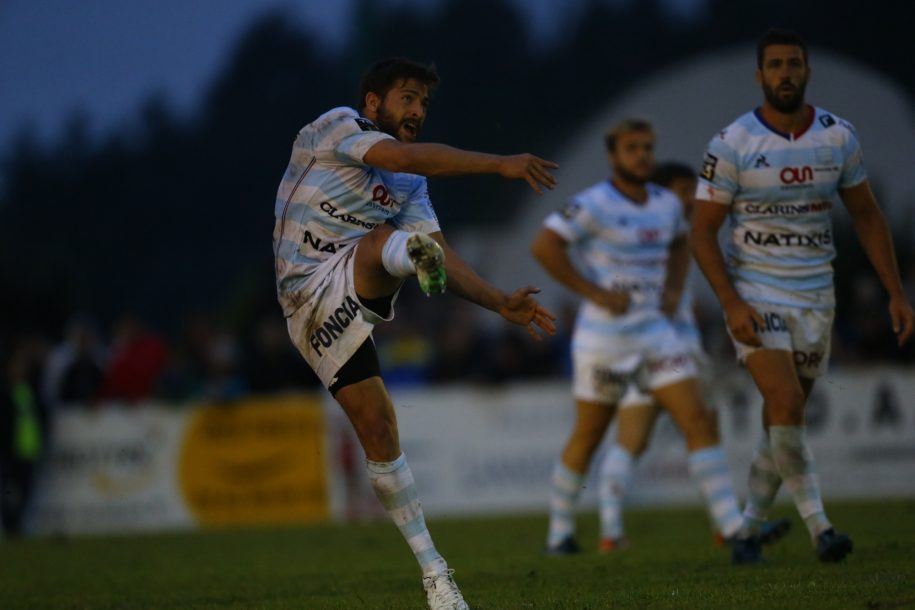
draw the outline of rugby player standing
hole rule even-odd
[[[890,232],[867,180],[854,127],[836,115],[805,103],[805,91],[810,75],[806,43],[795,33],[771,29],[758,41],[756,79],[763,92],[763,104],[730,124],[710,140],[700,175],[692,233],[692,249],[700,267],[718,297],[740,361],[746,366],[763,397],[764,433],[750,467],[748,497],[741,536],[753,542],[783,481],[806,525],[820,561],[839,561],[852,551],[852,539],[835,531],[825,512],[812,456],[805,437],[805,405],[817,378],[826,372],[835,304],[831,261],[835,257],[830,211],[837,194],[849,212],[861,244],[889,295],[889,315],[900,346],[911,338],[914,314],[901,285]],[[725,259],[717,240],[718,230],[729,216],[729,237]],[[734,561],[757,562],[760,558],[758,543],[754,553],[745,553]]]

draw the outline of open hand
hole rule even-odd
[[[752,307],[742,300],[738,300],[725,308],[725,319],[732,336],[741,343],[754,347],[762,347],[756,328],[765,328],[765,322],[761,315]]]
[[[905,345],[913,333],[913,323],[915,323],[915,315],[911,306],[903,296],[898,298],[891,298],[889,305],[889,311],[893,330],[897,337],[897,342],[899,347]]]
[[[559,168],[558,164],[526,153],[511,156],[503,156],[499,173],[502,177],[513,179],[524,179],[536,193],[542,193],[541,185],[549,189],[553,189],[557,183],[550,170]]]
[[[534,329],[538,327],[548,335],[555,335],[556,331],[553,322],[556,318],[554,314],[537,302],[531,295],[541,292],[539,288],[529,286],[519,289],[507,297],[497,312],[508,321],[518,325],[525,326],[532,337],[538,341],[542,339],[541,335]]]
[[[621,290],[608,290],[602,289],[587,297],[588,299],[597,305],[609,310],[613,315],[620,315],[625,313],[628,309],[631,302],[631,298],[628,292]]]

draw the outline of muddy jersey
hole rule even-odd
[[[551,214],[543,224],[561,236],[576,250],[586,273],[593,282],[608,290],[618,289],[629,293],[631,300],[629,308],[624,314],[614,315],[607,309],[585,300],[580,308],[572,341],[572,349],[578,351],[611,352],[623,345],[613,339],[622,335],[643,338],[650,343],[653,332],[667,333],[671,323],[660,311],[660,298],[666,276],[666,267],[670,243],[687,229],[680,201],[672,192],[653,184],[648,185],[648,200],[642,204],[631,201],[614,187],[610,181],[604,181],[575,195],[562,211]]]
[[[426,179],[416,175],[390,172],[368,166],[363,161],[366,152],[381,140],[393,139],[351,108],[339,107],[327,112],[301,130],[295,140],[290,161],[278,190],[275,206],[275,224],[273,240],[278,298],[286,316],[290,316],[308,299],[302,287],[318,265],[344,248],[350,248],[364,235],[376,226],[387,222],[400,229],[428,233],[439,231],[439,225],[428,195]]]
[[[835,306],[832,261],[835,255],[831,215],[839,190],[860,184],[867,178],[861,159],[861,150],[853,127],[846,121],[820,108],[814,108],[809,125],[798,134],[783,133],[768,124],[758,110],[743,115],[712,138],[705,155],[696,198],[730,206],[729,233],[726,255],[728,270],[738,292],[748,301],[799,307],[830,309]]]

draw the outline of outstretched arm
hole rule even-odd
[[[572,291],[618,315],[624,313],[628,307],[630,298],[627,292],[615,290],[606,290],[593,282],[580,273],[571,261],[568,255],[568,243],[561,235],[548,228],[542,228],[531,244],[530,249],[531,253],[541,266],[557,281]]]
[[[536,192],[541,193],[541,186],[551,189],[557,184],[550,170],[559,168],[557,164],[529,154],[523,154],[507,156],[468,151],[441,144],[431,143],[406,143],[391,139],[385,139],[375,144],[365,153],[363,160],[368,165],[389,171],[409,173],[425,176],[440,176],[478,174],[495,174],[512,179],[524,179]]]
[[[840,195],[851,216],[859,240],[882,283],[890,296],[889,311],[894,331],[897,335],[899,347],[904,345],[912,335],[915,315],[907,299],[901,282],[894,250],[892,235],[867,180],[860,184],[841,190]]]
[[[692,220],[693,225],[690,240],[692,251],[697,263],[716,295],[724,311],[728,327],[735,338],[742,343],[752,346],[759,347],[761,343],[754,327],[754,321],[761,329],[765,324],[760,314],[742,299],[733,286],[728,276],[724,259],[717,238],[718,232],[728,213],[728,207],[711,201],[698,200]]]
[[[556,333],[553,321],[557,318],[554,314],[537,302],[531,295],[541,291],[537,288],[529,287],[522,288],[509,295],[490,284],[476,273],[445,241],[442,232],[436,232],[429,235],[441,245],[445,253],[445,265],[448,289],[460,297],[497,313],[510,322],[526,327],[533,338],[540,340],[540,336],[534,329],[534,324],[551,336]]]

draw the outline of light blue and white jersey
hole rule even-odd
[[[838,190],[861,184],[867,177],[861,161],[861,152],[853,127],[846,121],[820,108],[814,108],[809,126],[797,134],[785,134],[766,124],[758,109],[743,115],[713,138],[707,147],[696,198],[730,206],[730,236],[726,251],[729,272],[741,297],[750,301],[809,308],[834,308],[832,260],[836,257],[830,211],[837,200]]]
[[[301,130],[295,140],[290,161],[277,193],[273,239],[278,298],[286,316],[291,316],[309,296],[302,293],[302,286],[318,265],[348,247],[376,226],[387,222],[400,229],[428,233],[439,231],[439,225],[428,195],[426,178],[416,175],[390,172],[368,166],[363,161],[364,155],[376,143],[393,137],[379,131],[375,125],[352,108],[340,107],[327,112]]]
[[[665,280],[669,246],[676,237],[686,232],[686,225],[681,203],[674,193],[654,184],[648,184],[648,200],[642,204],[634,202],[618,191],[608,179],[575,195],[563,209],[548,216],[543,225],[565,239],[577,252],[589,279],[605,289],[627,291],[632,299],[625,314],[615,315],[605,308],[585,300],[580,308],[572,341],[572,350],[612,353],[625,348],[621,338],[650,340],[652,333],[670,330],[671,323],[660,310],[660,298]]]

